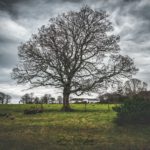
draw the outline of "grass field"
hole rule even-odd
[[[0,117],[0,150],[150,150],[150,126],[146,125],[131,126],[118,126],[112,122],[115,117],[116,117],[116,113],[112,109],[108,110],[108,106],[105,104],[88,104],[86,113],[84,110],[84,104],[72,104],[72,108],[76,109],[76,111],[67,113],[59,111],[62,105],[56,104],[52,104],[44,105],[45,112],[40,114],[28,115],[23,115],[23,110],[34,106],[36,105],[27,105],[20,104],[22,105],[0,105],[0,113],[12,113],[13,119],[9,117]],[[112,108],[113,104],[109,106]]]

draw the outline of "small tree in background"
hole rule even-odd
[[[132,79],[131,79],[125,82],[125,84],[123,88],[125,94],[131,96],[135,95],[143,91],[147,91],[147,85],[148,87],[147,83],[144,82],[138,79],[134,78]]]
[[[41,103],[40,102],[40,98],[39,97],[35,97],[34,99],[34,103],[37,104]]]
[[[11,97],[11,96],[2,92],[0,92],[0,104],[6,104],[10,103]]]
[[[61,104],[63,103],[63,99],[62,96],[58,96],[57,99],[58,103]]]
[[[33,103],[32,99],[31,94],[25,93],[27,94],[24,94],[21,98],[20,102],[24,104],[29,104]]]
[[[10,95],[6,94],[5,97],[5,102],[6,104],[10,103],[10,101],[12,97]]]
[[[3,104],[4,104],[5,100],[5,93],[1,92],[0,93],[0,103]]]
[[[42,103],[48,104],[51,100],[51,95],[50,94],[46,94],[42,97],[41,98]]]
[[[38,34],[32,36],[30,40],[20,45],[18,54],[20,61],[18,65],[13,69],[12,78],[17,80],[17,84],[26,83],[30,83],[32,88],[43,86],[53,86],[57,88],[61,88],[63,92],[63,106],[62,110],[67,111],[71,110],[69,103],[69,98],[70,94],[74,94],[79,95],[93,91],[96,91],[111,82],[115,82],[124,78],[131,77],[137,70],[134,65],[133,60],[127,56],[123,56],[119,54],[120,48],[118,44],[119,36],[114,35],[109,33],[113,30],[112,25],[108,18],[108,14],[103,11],[97,11],[86,6],[77,11],[71,11],[58,16],[58,17],[50,19],[50,23],[46,26],[42,26],[39,30]]]
[[[53,104],[56,100],[54,97],[51,97],[50,102]]]

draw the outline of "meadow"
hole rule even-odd
[[[61,104],[44,104],[44,112],[42,113],[27,115],[23,114],[24,110],[33,107],[40,107],[40,105],[30,104],[11,104],[9,105],[0,105],[0,114],[6,113],[10,113],[12,117],[0,116],[0,150],[150,150],[150,125],[133,125],[119,126],[114,123],[114,120],[117,114],[112,110],[113,104],[111,104],[109,110],[107,104],[87,104],[86,112],[84,104],[71,104],[71,107],[76,110],[72,112],[60,112]]]

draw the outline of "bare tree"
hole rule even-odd
[[[122,56],[119,54],[120,48],[118,44],[119,36],[112,35],[110,33],[113,29],[111,22],[109,21],[107,13],[103,11],[96,11],[86,6],[77,11],[71,11],[67,13],[58,16],[58,17],[50,19],[50,23],[46,26],[42,26],[39,30],[38,34],[32,36],[30,40],[23,44],[19,48],[19,53],[18,53],[20,60],[19,64],[13,69],[12,78],[17,80],[18,84],[23,83],[31,83],[31,88],[42,86],[53,86],[57,88],[61,88],[63,91],[63,106],[62,110],[66,111],[70,111],[69,99],[69,95],[73,93],[79,95],[93,91],[98,90],[96,89],[101,88],[108,83],[118,81],[122,78],[130,77],[136,70],[133,60],[127,56]]]
[[[24,94],[21,98],[20,102],[24,104],[31,104],[32,102],[32,97],[33,99],[32,94],[25,93],[27,94]]]
[[[5,102],[5,93],[1,92],[0,93],[0,104],[4,104]]]
[[[40,98],[39,97],[35,97],[34,99],[34,103],[37,104],[41,103],[40,102]]]
[[[48,104],[51,100],[51,95],[49,94],[45,94],[41,99],[42,103]]]
[[[134,78],[132,79],[131,79],[125,82],[124,89],[125,94],[127,95],[131,95],[131,96],[139,93],[143,91],[147,91],[147,85],[148,87],[147,83],[141,81],[141,80]]]
[[[10,103],[11,96],[2,92],[0,92],[0,104],[6,104]]]
[[[10,95],[6,94],[5,97],[5,102],[6,104],[10,103],[12,97]]]
[[[53,103],[57,100],[53,97],[50,98],[50,103],[55,104]]]
[[[58,95],[57,100],[60,105],[63,101],[63,100],[62,96],[59,96]]]

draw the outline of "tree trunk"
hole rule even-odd
[[[67,112],[72,111],[72,110],[69,103],[69,99],[70,91],[69,93],[70,90],[66,88],[64,88],[63,95],[63,104],[62,111],[66,111]]]
[[[2,104],[4,104],[4,99],[2,99]]]

